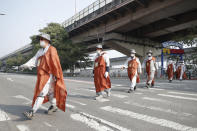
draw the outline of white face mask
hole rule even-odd
[[[132,59],[133,58],[135,57],[135,54],[132,54],[130,55]]]
[[[172,60],[169,60],[169,63],[172,63]]]
[[[101,54],[101,50],[96,50],[97,54],[100,55]]]
[[[40,46],[43,47],[45,46],[45,42],[44,41],[40,41]]]
[[[153,56],[149,53],[148,56],[149,57]]]

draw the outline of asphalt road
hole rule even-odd
[[[91,78],[65,78],[65,83],[68,91],[67,104],[67,108],[66,112],[59,111],[51,115],[44,114],[44,112],[49,106],[49,104],[44,104],[32,120],[27,120],[23,117],[22,113],[26,110],[30,109],[35,84],[37,76],[0,73],[0,131],[95,131],[141,131],[171,131],[176,130],[189,131],[193,131],[197,130],[197,80],[189,81],[190,80],[180,81],[174,81],[170,83],[166,80],[156,80],[156,87],[150,89],[144,88],[145,80],[142,80],[138,87],[137,91],[130,94],[127,93],[129,83],[129,79],[112,79],[112,93],[110,97],[99,100],[94,100],[95,93],[93,79]]]

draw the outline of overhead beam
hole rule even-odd
[[[197,14],[197,10],[192,10],[194,11],[191,11],[181,14],[174,16],[169,17],[158,21],[146,26],[144,26],[131,32],[131,35],[136,35],[136,34],[141,36],[145,36],[152,37],[150,36],[154,37],[154,33],[156,35],[160,35],[159,32],[164,31],[162,32],[167,32],[169,28],[172,28],[176,26],[182,26],[182,28],[180,27],[180,31],[181,30],[185,27],[187,27],[184,25],[188,24],[188,27],[192,23],[194,24],[197,19],[196,14]],[[170,30],[169,31],[170,33]],[[128,33],[129,35],[129,32]]]

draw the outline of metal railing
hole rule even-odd
[[[94,3],[90,5],[86,8],[76,14],[64,22],[63,21],[63,25],[67,30],[68,31],[69,31],[76,27],[76,26],[80,26],[81,25],[85,22],[106,11],[113,8],[113,7],[118,5],[126,1],[129,1],[127,0],[98,0],[94,2]]]

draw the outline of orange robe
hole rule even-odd
[[[173,67],[174,69],[173,64],[169,64],[167,68],[168,78],[169,81],[172,77],[173,79],[174,72]]]
[[[109,76],[106,79],[104,75],[106,71],[106,64],[103,56],[104,54],[103,52],[103,54],[95,59],[94,68],[94,82],[96,90],[96,93],[103,91],[106,89],[111,88],[111,84]]]
[[[150,73],[151,75],[150,68],[150,64],[153,59],[154,63],[156,59],[155,60],[155,56],[154,58],[153,56],[151,60],[147,60],[146,63],[146,70],[148,77],[147,82],[147,84],[150,79]],[[151,84],[152,85],[154,85],[154,77]]]
[[[137,58],[130,60],[128,63],[128,69],[127,70],[129,79],[130,79],[131,82],[133,78],[134,77],[139,65],[136,59]],[[141,82],[140,81],[139,75],[137,74],[136,84],[137,83]]]
[[[181,71],[181,65],[179,65],[176,71],[177,74],[176,75],[177,79],[180,79]],[[185,71],[183,74],[183,78],[182,76],[183,79],[187,79],[187,76]]]
[[[63,111],[65,111],[65,106],[67,93],[65,84],[64,83],[63,75],[62,70],[60,63],[59,56],[58,56],[56,48],[55,48],[52,46],[50,46],[47,52],[42,56],[38,58],[37,76],[37,81],[36,85],[33,99],[32,106],[32,108],[35,102],[35,101],[43,89],[49,78],[51,74],[56,77],[56,81],[55,81],[53,86],[54,90],[54,98],[56,98],[56,103],[57,107]],[[43,104],[44,103],[45,103],[49,101],[49,100],[48,96],[45,96]]]

